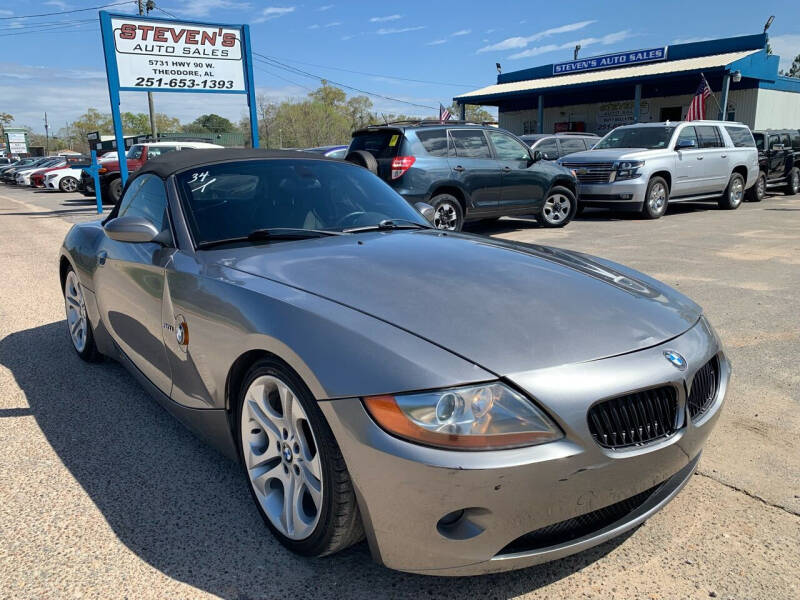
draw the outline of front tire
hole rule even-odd
[[[82,360],[89,362],[98,362],[102,357],[95,344],[91,324],[88,318],[83,290],[77,275],[74,270],[70,267],[67,272],[65,279],[63,292],[65,301],[66,319],[69,334],[75,351]]]
[[[647,219],[657,219],[663,216],[666,212],[669,200],[669,188],[665,179],[657,176],[650,179],[648,184],[642,209],[642,215]]]
[[[110,201],[113,204],[117,204],[119,201],[122,194],[122,187],[123,189],[121,178],[117,178],[111,181],[107,188]],[[106,199],[103,195],[103,203],[106,203]]]
[[[456,197],[450,194],[439,194],[430,199],[430,204],[435,210],[433,220],[433,224],[437,229],[451,231],[461,231],[464,221],[463,211],[460,203]]]
[[[761,202],[765,196],[766,192],[766,174],[762,171],[760,171],[755,184],[747,191],[746,195],[748,202]]]
[[[292,551],[304,556],[315,557],[331,554],[348,547],[363,538],[363,530],[352,484],[343,458],[333,435],[313,396],[299,377],[277,359],[265,358],[255,363],[248,372],[238,398],[238,438],[250,490],[262,518],[280,543]]]
[[[726,210],[735,210],[741,205],[744,195],[744,179],[740,173],[732,173],[725,191],[723,195],[718,202],[719,208]]]
[[[785,193],[788,195],[794,195],[800,192],[800,170],[795,166],[790,172],[788,179],[788,183],[785,189]]]
[[[536,216],[537,220],[542,227],[549,228],[558,228],[563,227],[570,222],[575,215],[577,210],[577,202],[574,194],[569,189],[559,186],[554,186],[548,193],[541,213]]]
[[[59,191],[64,192],[71,193],[76,191],[78,187],[78,182],[76,178],[69,176],[65,176],[67,177],[63,177],[59,183]]]

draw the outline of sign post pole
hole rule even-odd
[[[101,29],[106,67],[110,101],[114,131],[122,184],[124,186],[128,177],[128,171],[124,138],[120,112],[119,77],[118,68],[115,53],[115,46],[110,14],[101,10],[100,15]]]
[[[99,166],[97,162],[97,152],[93,148],[91,151],[91,165],[89,169],[86,169],[92,176],[94,184],[96,200],[97,213],[102,215],[103,209],[99,176]]]
[[[250,117],[251,134],[252,148],[259,148],[259,140],[257,110],[257,106],[253,73],[253,63],[251,50],[249,25],[242,26],[242,44],[245,52],[244,56],[248,95],[248,102]]]

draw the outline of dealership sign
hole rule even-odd
[[[559,75],[592,70],[613,68],[666,60],[667,56],[667,47],[654,48],[616,53],[553,64],[553,75]]]
[[[115,58],[119,79],[120,89],[140,89],[169,91],[182,90],[221,91],[231,93],[246,93],[244,57],[241,28],[219,26],[215,27],[165,21],[158,22],[128,17],[113,17],[111,21]]]
[[[100,11],[99,15],[108,82],[111,109],[117,148],[125,148],[120,111],[120,91],[243,94],[247,96],[250,118],[252,146],[258,148],[258,133],[249,26],[174,20],[116,14]],[[127,161],[120,160],[120,173],[123,184],[128,179]]]
[[[27,137],[25,131],[14,131],[6,129],[6,133],[8,152],[13,155],[28,154]]]

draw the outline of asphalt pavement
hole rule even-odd
[[[0,185],[0,430],[0,598],[229,598],[233,599],[416,598],[560,598],[645,599],[706,598],[786,600],[800,598],[800,382],[800,196],[769,195],[761,204],[746,204],[736,211],[720,211],[712,204],[679,205],[657,222],[592,209],[562,230],[544,230],[528,219],[507,219],[470,229],[481,234],[558,246],[599,255],[635,267],[674,286],[700,303],[725,344],[735,370],[725,408],[704,452],[697,474],[673,502],[631,534],[570,558],[516,572],[480,577],[449,579],[402,574],[373,564],[364,543],[327,559],[308,560],[295,557],[272,539],[254,508],[239,468],[201,443],[150,399],[121,366],[111,361],[89,366],[75,356],[67,335],[57,269],[57,249],[72,223],[97,217],[93,202],[76,194],[37,192]]]

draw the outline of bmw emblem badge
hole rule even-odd
[[[682,371],[686,370],[688,364],[685,358],[679,353],[671,350],[664,351],[664,357],[678,369]]]

